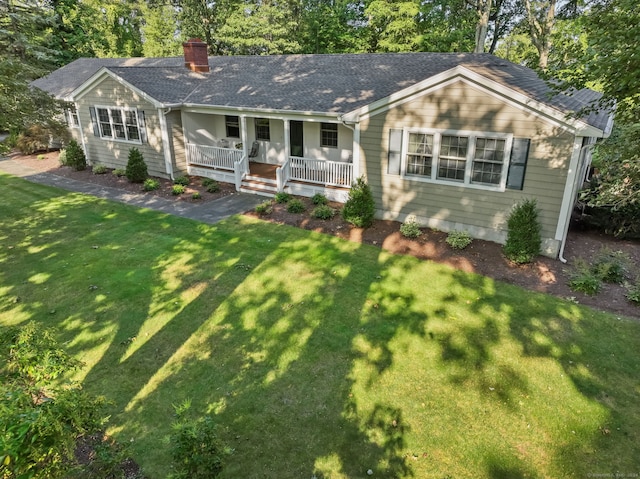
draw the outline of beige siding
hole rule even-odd
[[[125,168],[127,163],[129,150],[134,147],[140,150],[147,165],[150,176],[167,177],[165,161],[163,153],[161,129],[157,109],[153,105],[111,78],[107,77],[79,99],[77,103],[89,162],[93,164],[101,164],[111,168]],[[147,139],[147,143],[142,143],[108,140],[95,136],[89,108],[96,106],[113,106],[131,108],[137,108],[139,115],[144,114]]]
[[[558,244],[554,239],[574,139],[573,135],[532,114],[519,109],[462,83],[457,83],[402,104],[362,122],[360,171],[365,174],[375,196],[380,216],[402,220],[408,215],[415,215],[433,226],[438,225],[444,229],[466,229],[476,235],[503,242],[506,233],[506,220],[513,205],[523,198],[536,198],[541,212],[540,217],[549,254],[554,254]],[[531,138],[531,144],[523,191],[509,190],[502,192],[413,180],[387,174],[387,162],[389,130],[403,127],[442,130],[459,130],[513,134],[517,138]]]

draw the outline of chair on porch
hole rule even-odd
[[[253,158],[257,157],[259,149],[259,142],[257,141],[253,141],[251,149],[248,155],[249,158]]]

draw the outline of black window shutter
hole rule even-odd
[[[391,129],[389,132],[388,164],[388,174],[395,175],[400,175],[401,165],[402,134],[404,130],[398,129]]]
[[[144,111],[138,110],[137,113],[139,130],[140,134],[140,139],[142,143],[146,143],[149,141],[148,140],[146,132],[145,119],[145,115]]]
[[[94,136],[100,136],[99,126],[98,124],[96,111],[95,107],[90,107],[89,109],[93,130]]]
[[[522,138],[514,138],[511,153],[506,187],[509,189],[522,190],[524,185],[524,181],[530,146],[530,139]]]

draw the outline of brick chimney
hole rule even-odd
[[[193,38],[183,43],[184,58],[186,67],[195,72],[208,72],[209,70],[207,44],[199,39],[197,38]]]

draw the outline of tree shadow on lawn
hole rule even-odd
[[[451,368],[451,382],[473,388],[484,395],[490,390],[496,406],[518,413],[522,413],[522,399],[549,396],[542,408],[547,408],[549,417],[562,417],[557,431],[547,425],[553,444],[551,462],[556,470],[568,475],[637,471],[640,466],[639,436],[640,418],[637,403],[637,371],[640,334],[637,322],[622,319],[543,294],[528,294],[522,302],[514,302],[514,296],[520,297],[518,288],[482,277],[455,271],[451,275],[450,292],[442,302],[450,305],[437,312],[442,317],[459,314],[459,305],[463,304],[481,321],[457,327],[452,333],[445,330],[428,332],[439,344],[441,362]],[[507,457],[487,454],[488,477],[536,477],[528,460],[517,460],[508,465]],[[541,364],[541,371],[533,370],[535,364]],[[508,355],[519,359],[514,362],[509,360]]]

